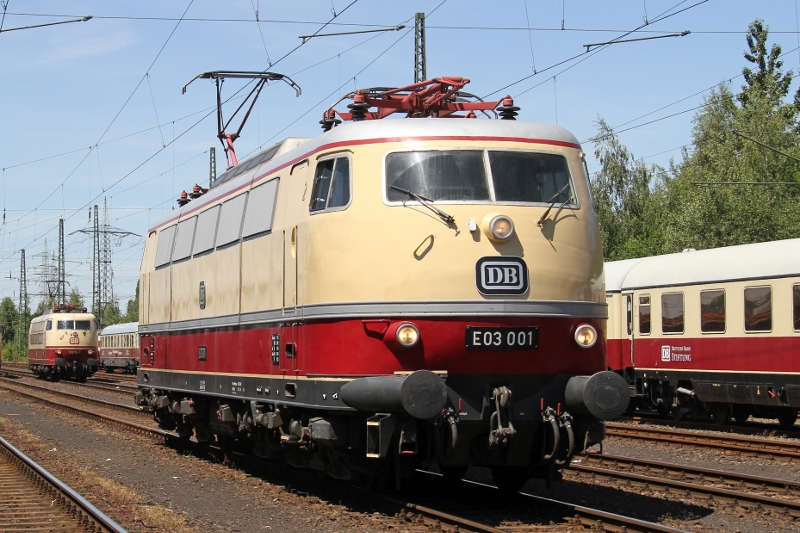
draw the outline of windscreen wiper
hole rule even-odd
[[[454,224],[455,220],[453,216],[448,214],[442,210],[433,205],[433,200],[420,195],[414,192],[398,187],[394,185],[390,185],[390,188],[399,191],[420,202],[420,204],[433,212],[447,224]]]
[[[542,226],[549,213],[556,203],[557,201],[556,199],[569,187],[570,183],[568,180],[565,185],[548,200],[550,204],[546,211],[543,214],[538,221],[538,226]],[[571,197],[569,197],[560,204],[559,209],[571,201]]]

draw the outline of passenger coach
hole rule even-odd
[[[291,462],[324,470],[335,477],[349,477],[357,472],[382,472],[385,465],[402,477],[421,464],[436,464],[447,474],[458,475],[470,464],[488,465],[502,486],[516,487],[532,475],[550,476],[576,452],[602,438],[602,419],[616,416],[628,405],[624,381],[606,369],[603,326],[605,317],[601,250],[583,157],[577,140],[561,127],[510,120],[415,118],[368,120],[378,113],[366,113],[366,119],[334,127],[316,139],[288,139],[221,175],[220,184],[155,224],[147,235],[140,277],[141,403],[154,410],[158,422],[204,441],[213,438],[248,443],[257,454],[285,454]],[[327,112],[323,122],[328,128],[339,120]]]
[[[621,372],[636,389],[632,404],[643,409],[655,409],[678,417],[694,411],[706,412],[722,424],[732,417],[739,423],[752,415],[777,418],[785,425],[794,425],[800,405],[800,239],[786,240],[695,251],[605,263],[605,278],[609,310],[608,331],[608,366]]]
[[[138,321],[109,325],[101,331],[98,338],[99,367],[109,372],[119,369],[126,373],[135,374],[139,364],[139,350]]]

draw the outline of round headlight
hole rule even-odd
[[[396,339],[403,347],[410,348],[417,344],[419,337],[419,331],[415,325],[408,323],[398,326],[396,333]]]
[[[575,341],[581,348],[591,348],[595,343],[598,336],[596,329],[592,326],[588,324],[582,324],[576,328],[574,336]]]
[[[490,229],[493,236],[497,239],[502,240],[506,240],[513,234],[514,228],[513,223],[509,217],[502,215],[500,215],[493,218],[490,224]]]

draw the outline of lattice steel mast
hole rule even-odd
[[[19,275],[20,284],[19,295],[20,295],[18,321],[18,332],[17,336],[18,346],[18,356],[22,354],[22,342],[23,336],[27,337],[27,316],[29,311],[27,287],[26,268],[25,249],[21,249],[20,277]]]
[[[415,41],[414,64],[414,81],[417,83],[427,80],[426,71],[425,35],[425,14],[420,12],[415,15]]]
[[[58,263],[58,270],[57,274],[58,282],[58,293],[57,304],[62,305],[66,305],[67,302],[66,297],[66,285],[65,262],[64,237],[64,218],[59,218],[59,240]]]

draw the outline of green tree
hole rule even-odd
[[[127,312],[125,316],[125,322],[138,322],[139,312],[139,281],[137,281],[134,298],[127,302]]]
[[[796,92],[792,102],[786,102],[792,78],[791,73],[783,73],[780,46],[774,45],[767,51],[768,29],[757,19],[750,25],[747,37],[748,51],[743,55],[752,67],[743,68],[745,83],[737,96],[724,86],[714,90],[694,120],[693,151],[684,153],[682,162],[674,168],[674,178],[667,182],[668,194],[663,235],[665,251],[678,251],[687,247],[706,248],[795,237],[800,229],[799,186],[779,183],[800,181],[800,150],[798,146],[797,127],[800,96]]]
[[[110,325],[119,323],[123,321],[123,315],[120,313],[118,301],[114,300],[104,306],[102,313],[100,315],[100,321],[103,327]]]
[[[657,254],[660,250],[661,234],[658,222],[661,217],[661,204],[663,200],[662,169],[656,166],[648,167],[641,159],[637,160],[627,147],[621,144],[617,136],[603,119],[598,119],[598,134],[595,138],[595,155],[602,166],[591,183],[606,260],[613,260]]]
[[[76,307],[85,307],[84,299],[77,290],[73,288],[70,292],[68,299],[68,304]]]
[[[16,337],[15,333],[18,325],[19,313],[10,297],[5,297],[0,303],[0,334],[2,334],[3,343],[11,343],[15,342]]]

